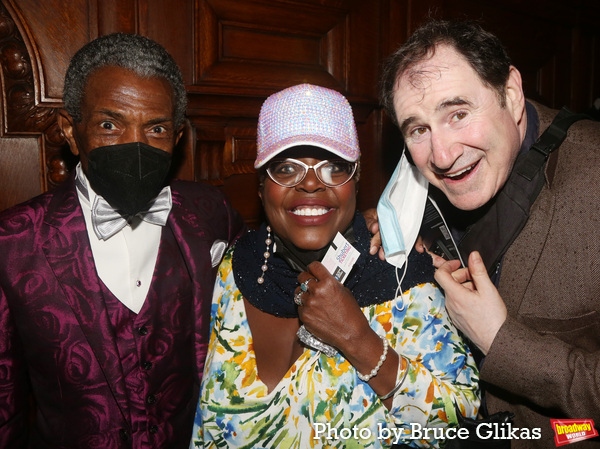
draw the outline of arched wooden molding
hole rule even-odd
[[[62,182],[68,177],[69,167],[73,163],[65,140],[58,127],[56,119],[58,108],[62,105],[54,101],[45,102],[40,98],[43,81],[37,68],[41,66],[34,42],[27,37],[25,26],[9,1],[0,3],[0,55],[2,106],[1,114],[2,126],[0,132],[2,137],[22,137],[40,135],[41,181],[41,186],[44,191]]]

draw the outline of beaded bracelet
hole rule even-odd
[[[406,368],[403,373],[402,376],[398,382],[391,391],[384,395],[378,396],[378,398],[382,401],[384,401],[395,395],[401,387],[405,380],[407,376],[409,368],[408,363],[408,359]],[[400,361],[399,365],[399,369],[403,368],[402,367],[402,361],[404,357],[400,355],[399,359]]]
[[[366,375],[362,375],[357,369],[358,378],[364,382],[368,382],[371,378],[375,377],[386,359],[389,345],[387,338],[379,336],[383,342],[383,352],[376,366],[372,369],[370,373]]]

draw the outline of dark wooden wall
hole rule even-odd
[[[398,156],[399,136],[377,105],[377,81],[380,61],[398,45],[429,15],[442,18],[465,17],[480,19],[505,41],[518,68],[522,71],[527,95],[553,107],[567,105],[576,110],[586,110],[600,94],[600,7],[597,0],[528,0],[183,0],[0,0],[0,103],[0,210],[39,194],[64,180],[74,163],[55,123],[56,111],[60,107],[64,72],[74,51],[95,37],[117,31],[142,33],[164,45],[181,67],[189,95],[188,116],[192,125],[178,153],[178,177],[220,186],[252,226],[261,220],[254,167],[256,118],[263,100],[273,92],[304,81],[339,90],[348,98],[354,109],[363,154],[359,208],[374,206]]]

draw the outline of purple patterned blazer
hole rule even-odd
[[[116,340],[93,259],[83,216],[72,179],[55,190],[0,213],[0,448],[100,448],[104,449],[140,447],[133,437],[140,430],[133,428],[125,380]],[[210,304],[216,271],[215,261],[211,261],[211,249],[216,240],[224,248],[241,233],[244,227],[240,216],[217,189],[198,183],[175,181],[172,185],[173,208],[162,235],[158,259],[164,262],[172,253],[178,256],[190,294],[179,295],[179,279],[167,270],[155,270],[149,296],[160,286],[158,300],[145,305],[136,319],[144,323],[135,329],[135,346],[145,369],[140,371],[148,391],[139,392],[146,399],[149,421],[144,447],[169,448],[188,448],[209,334]],[[162,251],[166,231],[170,238],[174,252]]]

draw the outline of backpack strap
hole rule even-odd
[[[487,211],[465,233],[458,244],[459,249],[463,259],[467,261],[469,253],[477,249],[481,254],[490,275],[494,274],[498,268],[502,257],[522,230],[529,217],[529,211],[542,189],[545,182],[544,169],[550,154],[558,148],[566,138],[569,127],[577,121],[591,118],[584,114],[577,114],[564,107],[553,120],[549,127],[543,132],[527,153],[519,155],[506,183],[491,203],[487,206]]]
[[[583,119],[592,119],[588,115],[582,114],[574,113],[564,106],[559,112],[550,125],[532,146],[520,165],[515,168],[518,174],[530,181],[531,181],[540,167],[544,166],[551,152],[558,148],[566,138],[569,127],[574,123]]]

